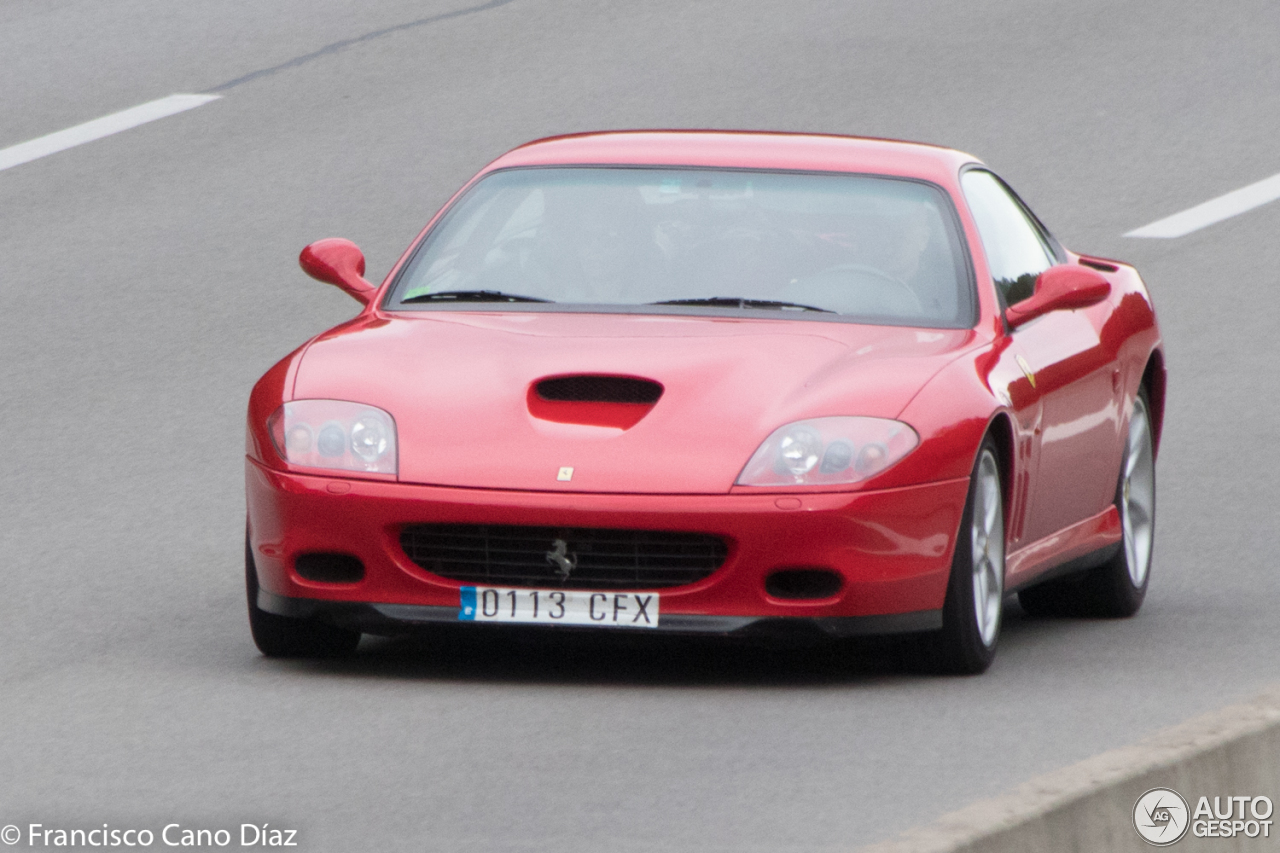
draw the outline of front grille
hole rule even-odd
[[[450,524],[408,526],[401,532],[401,545],[408,557],[420,567],[436,575],[471,584],[505,586],[534,586],[579,589],[655,589],[689,584],[705,578],[721,566],[728,551],[719,537],[695,533],[658,531]],[[556,570],[570,566],[567,578]]]
[[[537,394],[547,401],[623,403],[652,405],[657,402],[663,391],[662,385],[653,381],[628,377],[600,375],[577,375],[542,380],[536,384]]]

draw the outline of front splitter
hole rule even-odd
[[[662,614],[657,627],[642,629],[577,627],[539,624],[519,624],[523,628],[544,628],[550,630],[617,631],[723,635],[768,632],[781,628],[811,628],[835,638],[924,632],[942,629],[942,610],[925,610],[905,613],[842,617],[731,616],[695,614]],[[322,621],[376,635],[393,636],[440,624],[475,624],[459,620],[459,607],[353,602],[279,596],[259,587],[257,601],[259,609],[281,616]]]

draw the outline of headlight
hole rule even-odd
[[[825,417],[794,422],[775,430],[762,444],[745,466],[735,484],[745,486],[814,486],[856,483],[882,472],[904,457],[918,445],[920,439],[910,426],[895,420],[866,417]]]
[[[364,404],[333,400],[300,400],[283,404],[268,420],[268,429],[277,452],[289,464],[305,467],[366,472],[395,475],[397,471],[397,453],[395,421],[386,411]]]

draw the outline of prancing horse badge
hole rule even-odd
[[[546,561],[555,566],[555,573],[567,580],[577,565],[577,555],[567,554],[567,542],[563,539],[556,539],[553,544],[553,550],[546,553]]]
[[[559,481],[566,482],[571,481],[573,475],[574,469],[573,467],[561,467],[558,472],[557,479]]]
[[[1028,362],[1019,354],[1014,357],[1016,361],[1031,385],[1032,389],[1036,389],[1036,381],[1035,376]]]

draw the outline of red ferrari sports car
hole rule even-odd
[[[725,132],[616,132],[550,138],[514,149],[479,172],[430,222],[379,286],[364,280],[364,256],[348,240],[323,239],[301,252],[303,270],[346,291],[364,306],[357,317],[312,339],[271,368],[254,387],[248,407],[246,580],[252,637],[265,655],[326,655],[352,651],[362,633],[393,634],[444,621],[603,630],[735,633],[795,624],[836,636],[897,633],[934,670],[980,673],[994,658],[1006,595],[1033,613],[1132,615],[1148,588],[1155,503],[1154,467],[1166,387],[1160,332],[1146,286],[1130,265],[1067,251],[1001,179],[968,154],[929,145],[832,136]]]

